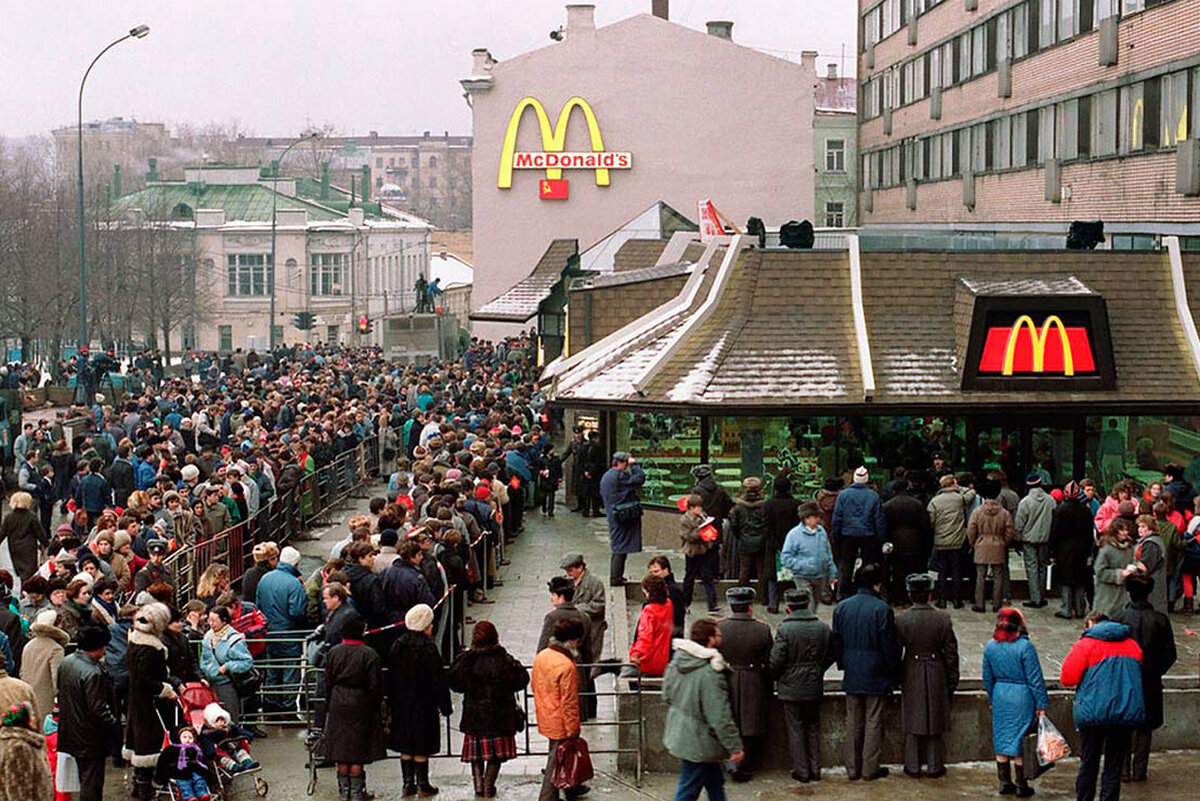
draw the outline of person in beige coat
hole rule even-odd
[[[30,629],[31,638],[24,650],[21,671],[21,679],[30,685],[35,697],[34,702],[35,722],[39,727],[46,716],[52,713],[57,690],[57,676],[59,664],[65,655],[65,647],[69,641],[68,634],[56,625],[56,613],[52,610],[45,610],[39,613]]]
[[[31,705],[35,704],[36,699],[33,690],[30,685],[21,679],[9,676],[7,672],[7,659],[0,654],[0,715],[12,706],[27,702]]]

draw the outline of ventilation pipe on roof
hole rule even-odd
[[[838,69],[837,64],[832,62],[827,65],[827,78],[832,80],[838,78]]]
[[[362,199],[364,203],[369,200],[370,190],[370,173],[371,169],[369,165],[364,164],[361,168],[361,191]]]
[[[568,36],[577,36],[583,34],[590,34],[595,32],[595,6],[591,4],[571,4],[566,6],[567,18],[566,32]]]
[[[320,192],[319,196],[321,200],[327,200],[329,196],[330,183],[329,172],[329,164],[328,160],[322,160],[321,165]]]
[[[710,35],[727,40],[732,42],[732,31],[734,22],[725,20],[715,20],[706,22],[707,32]]]
[[[652,0],[652,15],[664,20],[669,20],[669,0]]]
[[[122,181],[121,177],[120,164],[113,164],[113,176],[112,189],[113,197],[118,198],[122,197]]]
[[[473,64],[472,71],[472,76],[484,76],[490,73],[495,61],[490,52],[487,48],[477,48],[472,51]]]

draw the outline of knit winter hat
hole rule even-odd
[[[866,484],[869,480],[869,472],[865,466],[860,466],[854,471],[853,478],[853,482],[856,484]]]
[[[295,566],[299,563],[301,556],[297,549],[291,546],[285,546],[280,553],[279,562]]]
[[[133,625],[135,630],[154,635],[162,635],[170,621],[171,614],[169,609],[165,604],[154,602],[141,607],[135,616]]]
[[[222,718],[229,722],[231,714],[218,703],[212,702],[205,706],[203,713],[205,722],[208,726],[216,728],[218,719]]]
[[[434,614],[430,606],[426,604],[417,604],[408,610],[405,616],[405,625],[408,630],[413,631],[424,631],[433,622]]]

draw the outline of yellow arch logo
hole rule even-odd
[[[1002,376],[1013,376],[1015,352],[1020,331],[1027,326],[1031,339],[1033,364],[1032,373],[1044,373],[1045,351],[1046,341],[1052,327],[1056,329],[1059,336],[1063,354],[1063,375],[1074,376],[1074,365],[1070,342],[1065,326],[1059,316],[1053,315],[1046,318],[1039,330],[1029,315],[1023,315],[1015,321],[1008,336],[1002,370]]]
[[[560,180],[564,168],[593,169],[597,186],[610,186],[610,169],[629,169],[632,164],[632,154],[605,151],[603,139],[596,116],[588,102],[579,96],[573,96],[564,104],[553,128],[543,103],[533,97],[526,97],[517,104],[509,120],[501,153],[497,186],[502,189],[511,188],[513,169],[530,169],[545,170],[546,180]],[[543,152],[516,152],[516,139],[526,109],[533,109],[539,128]],[[567,132],[572,113],[576,108],[583,114],[589,134],[591,152],[564,153]]]

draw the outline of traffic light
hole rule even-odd
[[[367,316],[363,314],[358,321],[358,331],[360,335],[367,335],[373,332],[371,322]]]
[[[311,330],[315,324],[315,319],[313,313],[307,311],[303,311],[296,314],[293,321],[294,326],[299,330],[304,331]]]

